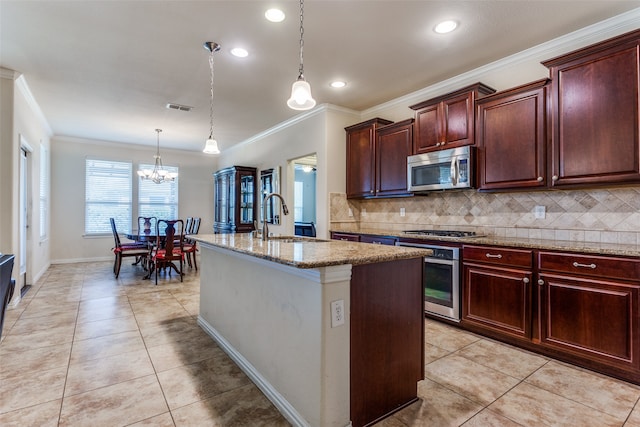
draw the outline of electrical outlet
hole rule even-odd
[[[546,207],[543,205],[536,205],[534,209],[534,217],[537,219],[545,219],[546,215]]]
[[[402,207],[400,209],[400,217],[404,217],[405,215],[405,209],[406,208]]]
[[[348,210],[348,215],[349,217],[353,217],[353,211],[350,207]]]
[[[345,320],[344,305],[344,300],[337,300],[331,302],[331,327],[333,328],[344,324]]]
[[[363,217],[367,216],[367,213],[366,208],[362,208],[361,212],[361,216],[363,216]]]

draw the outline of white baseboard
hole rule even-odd
[[[82,258],[65,259],[51,260],[50,264],[68,264],[73,263],[90,262],[113,261],[114,258],[112,254],[112,256],[104,257]]]
[[[212,337],[229,356],[245,373],[276,407],[285,418],[294,426],[307,427],[311,426],[296,410],[256,369],[249,361],[245,358],[214,328],[204,319],[198,315],[198,323],[208,335]]]

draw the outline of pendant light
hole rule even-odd
[[[136,171],[142,180],[150,180],[156,184],[160,184],[164,182],[174,182],[178,175],[177,173],[169,172],[164,169],[161,158],[159,148],[159,135],[162,129],[155,129],[157,136],[157,149],[155,157],[154,155],[155,163],[153,170],[145,169]]]
[[[299,74],[297,80],[293,83],[292,88],[291,96],[287,103],[290,108],[296,110],[308,110],[314,107],[316,103],[311,94],[311,89],[309,83],[304,79],[303,56],[303,48],[304,44],[303,35],[304,35],[303,20],[304,13],[303,0],[300,0],[300,59]]]
[[[213,135],[213,101],[214,79],[214,66],[213,53],[220,50],[220,44],[213,42],[204,42],[204,48],[210,52],[209,60],[210,72],[210,133],[209,137],[206,142],[203,152],[209,154],[219,154],[220,152],[217,142]]]

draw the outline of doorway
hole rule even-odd
[[[29,289],[28,280],[29,243],[30,195],[31,182],[29,178],[30,174],[31,153],[32,149],[22,135],[20,135],[20,159],[19,182],[19,264],[19,276],[17,282],[22,296]]]
[[[317,158],[316,153],[292,160],[294,172],[294,196],[293,207],[295,235],[316,237],[316,187],[317,165]]]

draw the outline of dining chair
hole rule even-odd
[[[195,240],[186,238],[184,245],[184,251],[186,258],[188,264],[190,268],[193,266],[197,272],[198,271],[196,257],[197,247],[197,243]],[[200,216],[193,219],[192,226],[190,230],[185,233],[191,235],[198,234],[199,229],[201,220]]]
[[[116,279],[119,277],[119,273],[123,257],[135,257],[137,261],[133,264],[138,264],[141,260],[145,260],[144,266],[145,265],[149,252],[147,245],[134,242],[122,244],[117,230],[114,218],[110,218],[111,227],[113,233],[115,246],[112,249],[115,256],[113,269]]]
[[[183,280],[183,267],[185,256],[183,251],[184,241],[184,221],[179,219],[177,220],[166,220],[158,219],[156,226],[156,243],[154,247],[151,251],[151,257],[149,267],[153,269],[155,274],[155,283],[157,286],[158,280],[158,269],[169,269],[169,275],[172,268],[179,274],[181,283]],[[173,262],[178,261],[179,267]],[[161,232],[164,226],[164,233]]]

